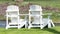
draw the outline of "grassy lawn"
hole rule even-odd
[[[41,30],[42,29],[36,28],[26,29],[22,28],[24,29],[10,29],[6,30],[5,28],[0,28],[0,34],[60,34],[60,26],[55,26],[57,27],[49,28],[45,28]]]
[[[31,3],[40,5],[46,7],[46,6],[55,7],[60,8],[60,0],[47,0],[49,1],[45,0],[26,0],[26,1]]]

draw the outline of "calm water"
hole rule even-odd
[[[0,27],[5,27],[6,25],[6,21],[0,21]]]

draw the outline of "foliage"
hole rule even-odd
[[[23,28],[21,29],[11,28],[7,30],[4,28],[0,28],[0,34],[60,34],[60,27],[58,26],[51,28],[45,28],[41,30],[40,28],[35,28],[27,29]]]

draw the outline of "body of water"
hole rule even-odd
[[[6,21],[0,21],[0,27],[4,27],[4,29],[6,25]]]

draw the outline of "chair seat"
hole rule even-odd
[[[19,24],[15,22],[13,23],[10,22],[9,25],[16,25]]]
[[[19,23],[15,22],[10,22],[9,25],[16,25],[21,24],[25,24],[26,20],[25,22],[24,19],[20,19]]]
[[[44,23],[42,24],[47,23],[48,23],[48,18],[43,18],[42,22]],[[40,24],[40,22],[38,21],[33,21],[32,24]]]
[[[18,15],[7,15],[5,16],[12,17],[18,17]]]

